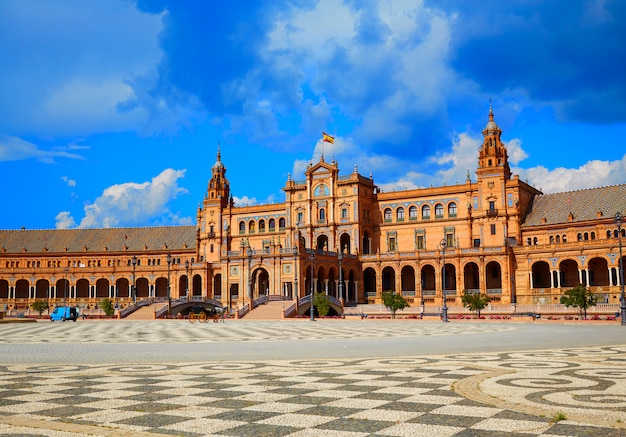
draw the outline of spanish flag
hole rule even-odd
[[[333,137],[329,135],[324,132],[323,133],[323,141],[326,142],[333,144],[334,144],[334,137]]]

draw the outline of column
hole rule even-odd
[[[556,288],[554,282],[555,271],[554,270],[550,270],[550,287],[552,288]]]
[[[614,286],[613,279],[613,268],[611,267],[612,268],[608,268],[608,274],[609,278],[610,286]]]
[[[582,270],[584,270],[580,268],[578,269],[579,283],[582,284],[583,284],[583,279]]]

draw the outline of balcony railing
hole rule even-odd
[[[487,212],[486,213],[487,217],[494,218],[492,217],[497,217],[498,213],[498,210],[496,209],[489,209],[485,211]]]

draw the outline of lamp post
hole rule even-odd
[[[66,304],[66,290],[68,286],[67,276],[68,272],[68,268],[66,266],[65,270],[64,268],[65,276],[63,284],[63,306],[67,305]]]
[[[343,286],[343,278],[342,267],[343,251],[340,246],[340,249],[338,253],[339,273],[339,297],[342,304],[342,306],[344,301]]]
[[[313,284],[314,274],[314,264],[315,254],[311,253],[309,257],[311,261],[311,281],[310,288],[311,286],[310,297],[310,321],[315,321],[314,314],[314,304],[313,306],[314,298],[314,288]]]
[[[296,301],[299,297],[298,276],[299,251],[299,245],[300,241],[299,232],[299,228],[296,224],[296,233],[295,240],[296,240],[295,247],[294,270],[295,277],[295,281],[294,279],[295,284],[294,297]]]
[[[619,274],[620,290],[620,302],[621,324],[622,326],[626,326],[626,301],[624,289],[624,268],[623,263],[622,252],[621,229],[624,221],[624,217],[621,212],[617,212],[614,217],[614,221],[617,226],[618,233],[619,249],[619,268],[620,276]]]
[[[168,317],[172,316],[171,315],[171,304],[170,283],[170,276],[171,268],[172,258],[171,254],[168,254],[166,259],[167,259],[168,272],[167,285],[167,289],[168,309]]]
[[[186,283],[186,288],[185,293],[188,301],[189,299],[189,278],[190,280],[189,273],[190,264],[189,260],[186,260],[185,262],[185,266],[187,274]]]
[[[443,262],[442,281],[442,296],[443,300],[442,315],[442,322],[448,322],[448,316],[447,311],[448,313],[446,294],[446,273],[445,254],[447,246],[447,243],[444,237],[440,242],[442,253]]]
[[[133,302],[133,305],[136,301],[136,278],[135,271],[138,261],[136,256],[133,256],[131,262],[133,270],[132,277],[131,294],[131,298]]]

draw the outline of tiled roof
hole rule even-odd
[[[567,192],[537,195],[534,199],[522,227],[526,227],[584,221],[611,218],[618,212],[626,213],[626,185],[616,185],[612,186],[601,187]]]
[[[196,242],[196,226],[171,226],[167,227],[112,228],[98,229],[39,230],[0,230],[0,253],[45,253],[80,253],[137,251],[150,250],[182,250],[195,248]]]

